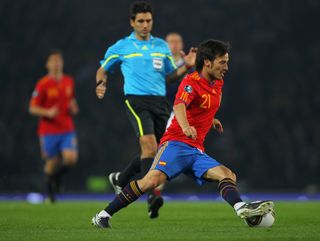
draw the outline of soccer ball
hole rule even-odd
[[[262,227],[267,228],[272,226],[275,220],[275,214],[274,210],[272,210],[267,213],[263,215],[255,216],[248,218],[244,219],[245,223],[250,227]]]

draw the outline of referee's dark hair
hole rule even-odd
[[[197,50],[196,59],[195,63],[197,71],[201,71],[204,65],[204,60],[206,59],[210,61],[214,60],[217,56],[218,57],[222,56],[229,52],[231,48],[231,44],[222,41],[211,39],[205,41],[200,44]]]
[[[149,13],[153,14],[152,8],[151,5],[145,2],[135,2],[131,4],[130,11],[130,18],[133,20],[135,20],[137,14],[140,13]]]

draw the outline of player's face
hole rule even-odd
[[[217,79],[219,80],[223,79],[224,75],[228,70],[228,67],[229,55],[227,52],[225,55],[217,57],[212,61],[205,61],[205,67],[207,72],[211,80]]]
[[[63,58],[61,55],[62,54],[53,54],[48,57],[48,58],[46,66],[49,72],[61,72],[63,71],[63,67],[64,63]]]
[[[153,23],[152,14],[148,12],[146,13],[139,13],[137,14],[135,19],[133,20],[131,19],[130,23],[134,30],[136,34],[136,37],[140,40],[144,40],[149,38]]]
[[[181,36],[177,34],[169,34],[166,38],[166,40],[173,55],[178,55],[183,48],[183,41]]]

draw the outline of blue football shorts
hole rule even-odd
[[[56,156],[65,150],[73,150],[77,151],[78,150],[76,133],[74,132],[70,132],[66,133],[60,134],[55,134],[41,135],[40,138],[40,142],[41,150],[45,158],[51,158]]]
[[[169,141],[164,143],[160,146],[151,169],[159,170],[166,174],[169,180],[174,178],[182,173],[192,177],[200,185],[204,184],[206,181],[202,176],[210,169],[221,165],[219,162],[209,156],[205,153],[198,149],[182,142],[176,141]]]

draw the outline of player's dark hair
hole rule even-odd
[[[133,20],[135,20],[137,14],[140,13],[148,13],[148,12],[152,14],[153,13],[151,5],[145,2],[135,2],[131,4],[130,11],[130,18]]]
[[[218,57],[222,56],[229,52],[231,48],[230,44],[222,41],[210,39],[205,41],[200,44],[197,50],[196,59],[195,63],[197,71],[201,71],[204,65],[204,60],[208,60],[211,61]]]
[[[50,49],[47,54],[46,57],[47,61],[51,55],[59,55],[63,56],[62,51],[58,49]]]

